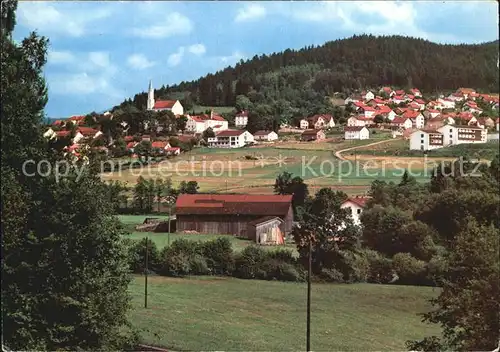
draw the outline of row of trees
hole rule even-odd
[[[123,231],[107,198],[108,187],[101,181],[94,167],[85,168],[83,173],[72,166],[64,180],[58,180],[53,172],[43,176],[35,169],[23,172],[22,164],[29,159],[52,166],[63,156],[49,149],[42,135],[43,110],[48,98],[43,74],[48,40],[32,32],[20,42],[12,40],[12,34],[15,26],[17,1],[8,0],[1,3],[1,71],[0,98],[1,146],[1,222],[2,244],[1,266],[2,274],[2,347],[12,350],[123,350],[134,348],[137,342],[136,335],[129,324],[127,313],[130,302],[128,287],[130,280],[127,251],[122,242]]]

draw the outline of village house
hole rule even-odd
[[[479,117],[477,120],[477,124],[475,125],[485,128],[491,129],[495,127],[495,122],[492,118],[488,117]]]
[[[292,231],[293,222],[292,195],[230,195],[202,194],[181,194],[177,199],[176,204],[177,232],[194,231],[199,233],[214,234],[227,234],[256,241],[261,238],[263,233],[268,233],[256,230],[255,226],[271,230],[274,226],[261,226],[272,219],[268,217],[278,217],[284,222],[277,225],[285,236]],[[278,224],[274,220],[270,223]]]
[[[217,114],[215,114],[212,109],[210,115],[203,114],[201,115],[188,115],[186,125],[186,131],[193,133],[202,133],[209,128],[210,128],[215,132],[223,131],[228,129],[228,121],[221,116]]]
[[[414,88],[410,90],[412,94],[416,97],[422,97],[422,95],[419,89],[415,88]]]
[[[411,129],[413,126],[412,120],[410,118],[402,117],[403,116],[400,117],[398,116],[391,121],[391,125],[394,126],[404,129]]]
[[[376,109],[379,107],[385,106],[386,102],[382,98],[376,97],[368,102],[367,105],[372,107]]]
[[[403,96],[407,93],[403,90],[396,90],[395,93],[396,96]]]
[[[440,115],[440,111],[435,109],[427,108],[427,109],[423,111],[423,113],[424,117],[428,119],[438,117],[436,116]]]
[[[391,121],[396,117],[396,113],[389,107],[385,105],[383,105],[378,107],[377,107],[375,112],[375,116],[378,115],[382,115],[382,116],[390,121]]]
[[[463,108],[464,110],[469,111],[472,113],[480,114],[484,111],[483,110],[479,108],[475,102],[471,101],[467,101],[464,105]]]
[[[447,100],[448,99],[455,102],[460,102],[464,100],[465,99],[463,95],[458,93],[453,93],[448,96],[447,95]]]
[[[81,115],[79,116],[72,116],[67,119],[67,121],[69,121],[73,123],[75,125],[80,126],[84,124],[85,122],[85,116]]]
[[[368,92],[362,92],[361,94],[364,100],[367,101],[374,99],[375,97],[374,93],[370,91],[366,91]]]
[[[426,105],[425,101],[421,99],[416,99],[411,103],[418,105],[419,109],[419,110],[423,111],[425,109]]]
[[[101,131],[88,127],[78,127],[76,131],[76,133],[72,141],[73,143],[77,144],[85,140],[88,140],[97,138],[103,135]]]
[[[439,102],[442,109],[454,109],[455,107],[455,101],[453,101],[447,98],[439,98],[438,101]]]
[[[360,140],[369,139],[369,130],[364,126],[348,126],[344,127],[344,136],[345,140]]]
[[[181,148],[179,147],[170,147],[166,149],[167,155],[175,156],[180,155],[181,151]]]
[[[365,207],[367,202],[370,198],[369,197],[361,196],[356,196],[354,197],[350,197],[343,202],[340,207],[343,209],[350,209],[351,213],[350,214],[352,218],[355,225],[361,225],[361,221],[360,218],[363,211]]]
[[[443,134],[443,146],[462,144],[469,143],[471,144],[484,143],[487,141],[487,130],[480,127],[474,126],[447,125],[441,127],[436,130]]]
[[[254,136],[249,132],[245,130],[224,130],[219,132],[213,137],[208,138],[208,146],[218,148],[239,148],[254,142]]]
[[[276,132],[272,131],[267,131],[261,130],[259,131],[258,131],[253,134],[254,138],[255,141],[266,142],[271,142],[277,140],[278,140],[278,135]]]
[[[235,126],[238,127],[246,127],[248,123],[248,112],[246,111],[239,111],[235,116]]]
[[[432,118],[428,119],[426,123],[425,122],[425,127],[426,129],[435,130],[440,127],[447,125],[455,124],[455,120],[452,117],[448,116],[439,116]]]
[[[443,147],[443,134],[436,130],[430,129],[421,129],[413,132],[410,137],[410,150],[419,150],[426,151],[441,148]]]
[[[347,126],[368,126],[374,123],[372,118],[367,118],[362,115],[360,116],[352,116],[348,118],[347,122]]]
[[[335,127],[335,123],[332,115],[324,114],[318,114],[307,118],[309,128],[319,129],[326,128],[330,128]]]
[[[408,118],[412,121],[413,127],[419,129],[424,127],[425,121],[424,117],[421,112],[408,110],[401,117]]]
[[[134,153],[134,148],[140,143],[136,142],[132,141],[133,142],[129,142],[126,146],[126,150],[131,153]]]
[[[391,99],[392,103],[397,104],[397,105],[402,103],[405,102],[406,102],[406,100],[403,96],[399,95],[394,95]]]
[[[156,141],[151,143],[152,150],[159,154],[167,154],[167,150],[172,147],[171,146],[170,143],[163,141]]]
[[[152,82],[150,80],[149,84],[147,104],[147,110],[156,111],[171,111],[174,115],[179,116],[184,114],[184,109],[181,103],[177,100],[155,100],[154,95],[154,90],[152,86]]]
[[[460,88],[455,92],[461,95],[466,99],[468,98],[468,97],[471,93],[475,93],[475,90],[470,88]]]
[[[457,119],[461,120],[461,121],[466,123],[468,125],[476,125],[477,123],[477,118],[470,112],[460,112],[457,116],[456,114]]]
[[[284,221],[280,217],[274,216],[266,216],[252,221],[248,222],[247,227],[247,231],[248,237],[254,239],[257,244],[264,245],[283,245],[285,241]]]
[[[308,129],[309,127],[309,122],[305,119],[301,119],[299,125],[300,129]]]
[[[391,96],[395,94],[395,93],[392,89],[391,87],[382,87],[379,91],[380,94],[384,93],[388,95],[387,96],[391,97]]]
[[[325,139],[326,138],[325,133],[321,130],[311,129],[309,129],[302,132],[301,137],[301,141],[321,141]]]

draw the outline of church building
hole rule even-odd
[[[147,110],[158,111],[170,111],[176,116],[184,114],[184,110],[182,104],[177,100],[155,100],[154,95],[154,90],[150,79],[148,93]]]

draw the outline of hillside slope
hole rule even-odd
[[[402,88],[417,87],[427,93],[433,93],[465,87],[473,87],[481,91],[498,92],[499,81],[497,64],[498,54],[498,41],[475,45],[445,45],[433,43],[425,40],[399,36],[380,36],[363,35],[329,42],[317,47],[312,46],[297,50],[287,50],[269,55],[257,56],[191,82],[183,82],[174,86],[161,88],[155,92],[158,97],[182,97],[188,105],[195,103],[202,105],[221,106],[225,105],[234,106],[236,95],[246,95],[255,103],[268,103],[281,99],[291,102],[295,105],[295,101],[320,99],[335,92],[349,92],[356,89],[389,85]],[[145,105],[146,97],[145,93],[139,93],[133,100],[137,107]]]

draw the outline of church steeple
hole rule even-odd
[[[152,86],[152,80],[150,80],[149,84],[148,93],[147,106],[147,110],[152,110],[154,106],[155,102],[154,95],[154,90]]]

